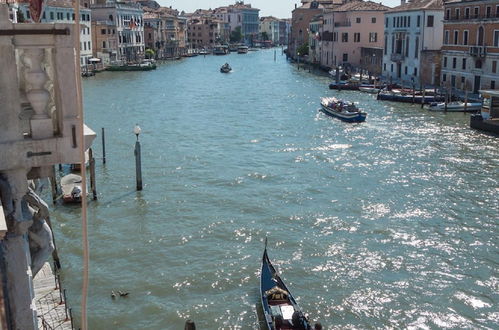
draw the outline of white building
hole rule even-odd
[[[115,24],[118,37],[118,59],[128,62],[134,62],[138,61],[144,57],[145,47],[143,13],[140,4],[133,2],[121,2],[114,0],[98,0],[96,4],[91,5],[93,19],[96,21],[107,21]]]
[[[266,17],[261,17],[260,19],[259,30],[260,38],[263,39],[261,34],[266,34],[268,38],[274,45],[278,45],[280,42],[280,20],[277,18],[270,16]]]
[[[402,0],[402,4],[390,10],[385,13],[385,25],[382,75],[386,78],[394,82],[419,85],[420,83],[434,85],[438,83],[439,71],[440,51],[443,41],[443,0],[415,0],[406,3]],[[429,73],[422,75],[422,69],[426,69]]]
[[[74,8],[71,1],[61,0],[47,0],[44,5],[42,14],[41,23],[65,23],[74,24],[75,18]],[[80,35],[80,46],[81,50],[80,55],[80,65],[83,67],[89,64],[89,59],[92,58],[92,47],[91,18],[91,10],[87,8],[81,7],[80,10],[80,23],[82,27]],[[19,7],[23,17],[17,17],[18,22],[22,24],[22,21],[32,21],[29,12],[27,3],[21,3]]]

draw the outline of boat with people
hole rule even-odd
[[[321,97],[321,103],[322,111],[329,115],[340,119],[347,122],[364,122],[367,116],[367,113],[362,111],[352,102],[346,101],[332,97]]]
[[[446,105],[444,101],[439,103],[435,102],[430,104],[428,108],[429,111],[436,111],[459,112],[477,112],[481,110],[482,106],[482,102],[467,102],[467,103],[460,101],[453,101],[455,102],[450,102]]]
[[[265,329],[271,330],[292,329],[302,329],[311,330],[312,328],[309,321],[298,305],[295,299],[279,275],[269,258],[267,252],[267,238],[265,241],[265,247],[262,259],[261,275],[260,280],[260,291],[265,325]]]
[[[214,47],[213,52],[214,55],[226,55],[230,53],[229,46],[227,45],[218,45]]]
[[[238,47],[237,52],[239,54],[247,54],[249,50],[249,47],[244,45],[242,45]]]
[[[220,72],[223,73],[228,73],[232,71],[232,69],[228,63],[226,63],[220,68]]]

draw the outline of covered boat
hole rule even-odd
[[[366,93],[375,94],[379,93],[381,91],[382,87],[383,86],[370,85],[366,85],[364,84],[359,86],[359,91]]]
[[[232,69],[228,63],[226,63],[220,68],[220,72],[225,73],[230,73],[228,72],[232,71]]]
[[[248,53],[249,49],[249,47],[244,45],[242,45],[238,47],[237,52],[239,54],[244,54]]]
[[[292,295],[282,280],[274,267],[270,261],[267,252],[267,239],[266,241],[262,261],[260,291],[263,311],[265,319],[265,329],[271,330],[290,329],[301,329],[310,330],[312,329],[308,320],[303,313]]]
[[[82,177],[78,175],[74,174],[69,174],[61,178],[62,199],[66,203],[80,203],[82,195]]]
[[[333,82],[329,84],[329,89],[344,90],[359,90],[359,84],[346,81],[341,81],[337,82]]]
[[[321,99],[321,103],[322,111],[329,115],[340,119],[347,122],[364,122],[368,113],[364,112],[357,108],[353,102],[345,101],[332,97],[325,97]]]
[[[447,107],[446,107],[444,102],[438,103],[431,103],[428,109],[431,111],[437,111],[458,112],[477,112],[481,110],[482,105],[481,101],[480,103],[476,102],[472,103],[468,102],[465,104],[464,102],[460,101],[454,101],[456,102],[451,102],[447,103]]]
[[[413,96],[412,90],[408,89],[394,89],[390,91],[382,91],[378,94],[377,99],[382,100],[400,102],[409,103],[413,103],[422,104],[420,103],[428,104],[436,102],[440,102],[444,101],[444,96],[431,95],[425,94],[424,96],[419,92],[415,92]]]

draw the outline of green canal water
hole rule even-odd
[[[258,329],[259,271],[265,236],[269,238],[269,254],[311,321],[320,320],[328,329],[403,328],[499,328],[498,218],[499,210],[499,139],[470,129],[468,115],[432,113],[412,105],[378,102],[370,95],[353,92],[328,90],[329,78],[301,70],[286,62],[279,49],[276,63],[273,49],[240,55],[198,57],[162,64],[153,72],[101,73],[84,81],[85,122],[98,132],[106,127],[107,165],[97,161],[98,201],[89,203],[90,264],[89,321],[90,329],[182,329],[186,319],[193,318],[199,329]],[[68,289],[69,301],[78,315],[81,284],[80,208],[57,205],[54,210],[55,233],[63,267],[63,282]],[[347,124],[319,113],[319,97],[330,95],[356,101],[369,113],[366,123]],[[134,142],[133,127],[137,122],[141,127],[144,191],[135,193]],[[130,291],[129,298],[110,299],[110,290]],[[235,69],[229,74],[219,74],[219,67],[226,61]],[[94,143],[95,154],[101,154],[100,135]]]

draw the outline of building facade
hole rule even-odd
[[[118,35],[116,31],[116,26],[114,22],[108,21],[100,21],[92,20],[92,34],[93,54],[94,57],[100,59],[104,66],[108,66],[117,60],[118,48]]]
[[[118,39],[117,56],[118,60],[126,62],[137,62],[144,58],[145,47],[144,36],[143,9],[142,11],[140,4],[133,2],[121,2],[114,0],[97,0],[97,3],[91,5],[92,14],[95,21],[108,21],[115,25],[116,32]]]
[[[481,89],[499,89],[499,4],[497,0],[450,0],[445,2],[443,30],[444,35],[441,60],[442,65],[441,80],[443,86],[476,93]]]
[[[370,1],[359,1],[355,0],[344,4],[325,14],[323,18],[327,19],[330,27],[332,26],[332,48],[327,49],[331,54],[331,59],[332,67],[342,66],[349,71],[363,68],[362,51],[364,47],[364,56],[369,53],[368,49],[372,49],[371,54],[375,54],[375,50],[384,47],[384,40],[383,36],[384,28],[383,22],[384,14],[389,8],[381,4]],[[372,61],[378,63],[381,70],[381,59],[372,59]]]
[[[406,85],[439,85],[440,69],[440,52],[443,40],[443,0],[414,0],[407,3],[403,0],[401,5],[394,8],[385,13],[384,22],[385,29],[384,33],[383,76],[388,80]]]
[[[271,16],[267,16],[269,17],[264,17],[260,18],[259,33],[259,37],[262,41],[269,40],[271,41],[273,45],[278,45],[280,41],[280,20]]]
[[[41,19],[41,23],[67,23],[74,24],[75,20],[75,16],[73,4],[71,1],[61,0],[48,0],[45,3]],[[80,8],[80,23],[82,26],[80,36],[80,64],[83,68],[92,63],[89,61],[93,56],[92,31],[91,21],[92,17],[91,10],[83,7]],[[19,11],[23,17],[17,17],[19,23],[26,22],[32,22],[28,8],[28,3],[19,3]]]

